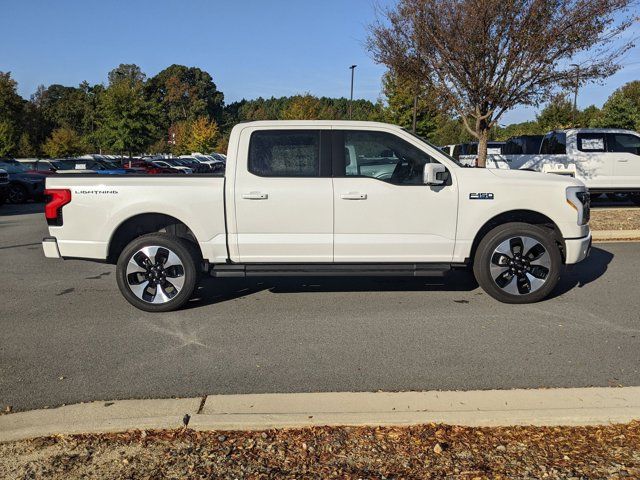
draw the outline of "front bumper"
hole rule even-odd
[[[62,258],[60,254],[56,237],[45,237],[42,242],[43,249],[45,257],[50,258]]]
[[[573,264],[578,263],[586,258],[589,254],[592,243],[592,236],[590,232],[586,237],[574,239],[564,239],[565,247],[565,264]]]

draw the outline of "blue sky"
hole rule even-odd
[[[94,83],[106,82],[107,72],[121,63],[137,63],[149,77],[173,63],[199,67],[209,72],[228,102],[246,98],[278,96],[307,92],[320,96],[348,96],[350,79],[348,65],[357,64],[354,96],[375,101],[379,96],[384,67],[375,64],[365,50],[366,26],[375,19],[375,4],[394,4],[394,0],[130,0],[47,0],[0,0],[2,39],[0,43],[0,71],[10,71],[19,84],[19,93],[28,99],[39,84],[77,85],[84,80]],[[627,67],[601,85],[588,86],[581,91],[578,105],[602,104],[614,89],[631,80],[640,79],[640,50],[637,46],[626,58]],[[533,119],[536,109],[519,108],[503,117],[501,124]],[[632,35],[639,35],[640,29],[637,25]]]

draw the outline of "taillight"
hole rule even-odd
[[[45,208],[45,216],[49,225],[56,226],[62,226],[62,207],[71,201],[71,191],[68,189],[46,189],[44,193],[47,198],[47,202]]]

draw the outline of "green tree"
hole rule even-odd
[[[107,89],[100,95],[98,105],[98,129],[96,133],[96,137],[102,146],[107,150],[115,152],[132,154],[141,152],[158,138],[158,114],[154,103],[146,98],[141,75],[124,75],[112,71],[109,75],[110,83]],[[127,70],[136,70],[132,67]]]
[[[23,110],[24,100],[17,94],[17,84],[11,77],[10,72],[0,72],[0,121],[7,121],[13,123],[16,127],[18,123]]]
[[[23,132],[20,136],[18,143],[17,150],[17,156],[23,158],[29,158],[37,156],[37,152],[31,141],[30,136],[28,132]]]
[[[172,125],[169,129],[169,138],[170,150],[173,155],[182,155],[190,153],[189,150],[190,122],[183,120],[185,121],[180,121]]]
[[[319,99],[308,93],[293,97],[287,106],[283,110],[281,114],[281,118],[287,120],[309,120],[320,119],[323,108]]]
[[[617,89],[608,99],[603,106],[600,116],[595,121],[595,126],[599,127],[620,128],[633,130],[636,129],[640,130],[640,111],[631,98],[627,96],[621,91]]]
[[[191,152],[202,152],[207,153],[212,151],[215,147],[220,136],[218,126],[215,121],[207,119],[206,117],[200,117],[192,122],[191,122],[189,135],[188,148]]]
[[[640,112],[640,80],[636,80],[627,83],[618,89],[624,97],[628,98],[636,107]]]
[[[25,101],[17,94],[17,84],[11,77],[10,72],[0,72],[0,156],[16,155],[19,137],[21,133],[21,127]]]
[[[111,85],[124,81],[132,85],[145,82],[146,76],[142,71],[140,67],[134,64],[121,64],[108,73],[108,83]]]
[[[207,117],[218,121],[222,119],[223,104],[224,98],[223,93],[219,91],[210,74],[198,68],[174,64],[160,72],[146,83],[146,90],[149,97],[160,106],[162,112],[161,123],[164,129],[180,121],[193,121],[200,117]]]
[[[432,92],[423,84],[419,84],[411,80],[403,80],[389,72],[382,77],[383,92],[387,101],[387,107],[384,111],[384,120],[412,130],[413,122],[414,100],[417,95],[416,122],[416,134],[433,141],[439,126],[438,122],[443,120],[441,113],[441,107]]]
[[[574,111],[572,103],[566,95],[562,94],[558,94],[553,96],[549,102],[541,112],[537,116],[537,122],[545,132],[556,129],[567,128],[573,126]]]
[[[46,141],[43,147],[43,149],[47,156],[54,158],[69,157],[84,153],[85,149],[82,139],[78,133],[67,127],[62,127],[53,131],[51,135]]]
[[[578,122],[577,120],[577,126],[585,128],[592,127],[596,126],[599,118],[601,114],[601,110],[594,105],[592,105],[577,113]]]
[[[15,155],[17,148],[17,134],[16,129],[13,123],[5,120],[6,121],[0,121],[0,157],[7,157]]]

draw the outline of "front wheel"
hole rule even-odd
[[[135,239],[124,248],[117,262],[117,282],[123,296],[133,305],[142,310],[152,312],[164,312],[176,310],[186,303],[192,295],[196,285],[198,274],[194,250],[187,241],[175,236],[163,234],[148,234]]]
[[[559,281],[562,265],[560,251],[551,232],[545,228],[524,223],[510,223],[493,228],[481,241],[476,252],[473,269],[476,279],[485,292],[494,298],[505,303],[532,303],[542,300],[552,291]]]

